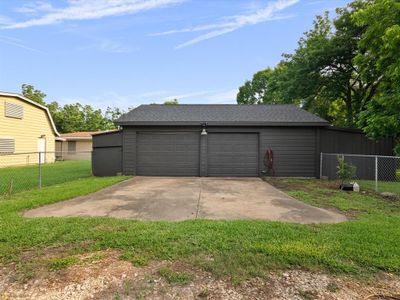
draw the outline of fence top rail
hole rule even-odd
[[[89,150],[87,151],[55,151],[31,152],[26,152],[8,153],[0,153],[0,157],[3,156],[8,156],[27,155],[38,155],[39,153],[42,154],[82,154],[91,153],[93,152]]]
[[[20,155],[26,155],[37,154],[40,152],[23,152],[19,153],[0,153],[0,156],[5,156]],[[42,153],[44,153],[43,151]]]
[[[383,158],[395,158],[400,159],[400,156],[392,156],[374,155],[356,154],[337,153],[325,153],[321,152],[322,155],[340,156],[345,156],[362,157],[369,157],[376,158],[374,157]]]

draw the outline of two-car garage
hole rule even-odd
[[[257,133],[220,133],[216,132],[201,135],[198,131],[195,132],[136,132],[136,150],[137,160],[136,175],[165,176],[234,176],[258,176],[258,154],[259,150]],[[201,175],[201,170],[200,166],[204,166],[204,171]]]
[[[274,170],[276,176],[318,176],[318,161],[320,150],[320,130],[329,125],[326,121],[293,105],[141,105],[114,122],[121,128],[118,132],[93,136],[93,174],[102,176],[120,173],[127,175],[156,176],[260,176],[265,169],[264,157],[267,150],[272,150],[274,155]]]

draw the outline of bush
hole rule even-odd
[[[337,176],[341,179],[342,183],[343,183],[350,180],[355,178],[356,176],[356,166],[353,165],[349,163],[345,162],[344,157],[338,156]]]

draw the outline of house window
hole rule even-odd
[[[76,141],[68,141],[68,152],[76,152]]]
[[[14,138],[6,137],[0,137],[0,153],[4,154],[7,153],[14,153],[15,151],[15,140]]]
[[[23,107],[22,105],[14,104],[16,103],[5,102],[5,116],[7,117],[21,119],[23,118]]]

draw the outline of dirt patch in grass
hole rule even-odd
[[[396,199],[385,197],[375,191],[368,189],[363,189],[359,192],[354,192],[342,191],[339,189],[340,181],[336,180],[303,179],[299,178],[284,178],[264,177],[263,180],[279,189],[284,191],[295,198],[306,203],[326,209],[344,214],[350,219],[356,218],[360,215],[366,213],[381,213],[385,210],[388,214],[400,210],[400,202]]]
[[[263,278],[257,277],[242,282],[236,285],[232,284],[232,279],[228,277],[216,278],[210,273],[184,262],[153,261],[146,266],[137,267],[130,262],[120,259],[121,253],[113,250],[76,255],[76,262],[61,269],[52,271],[44,267],[31,278],[25,282],[14,281],[12,277],[14,268],[10,265],[2,267],[0,275],[0,299],[131,299],[362,299],[369,297],[368,299],[389,299],[400,296],[400,278],[392,274],[383,273],[370,280],[358,280],[352,277],[331,275],[323,273],[300,270],[266,272]]]

